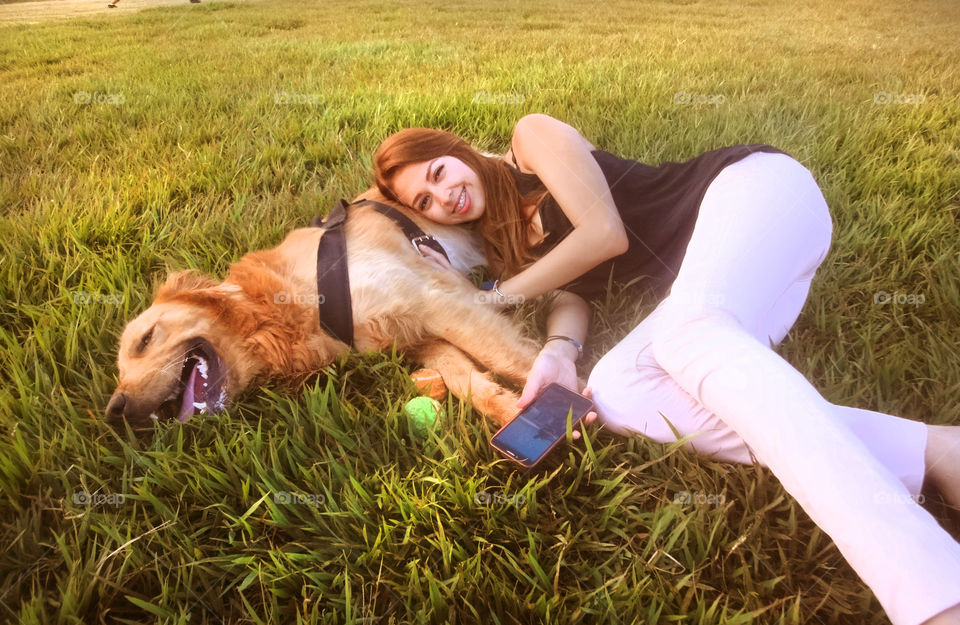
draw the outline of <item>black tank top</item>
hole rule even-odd
[[[604,262],[563,287],[589,300],[602,295],[610,282],[625,283],[637,279],[662,294],[669,288],[676,276],[692,233],[702,199],[708,186],[723,168],[755,152],[786,153],[772,146],[758,144],[726,147],[707,152],[683,163],[667,162],[654,167],[598,150],[592,152],[610,187],[612,196],[626,228],[629,246],[625,253]],[[545,238],[530,251],[536,259],[551,250],[574,228],[554,199],[549,194],[539,203],[539,212]],[[518,167],[510,168],[517,182],[520,193],[525,194],[543,185],[536,175],[520,172]]]

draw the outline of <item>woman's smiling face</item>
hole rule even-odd
[[[408,165],[398,170],[393,180],[393,189],[399,200],[433,221],[445,224],[458,224],[477,220],[484,212],[484,195],[478,175],[460,159],[448,155]]]

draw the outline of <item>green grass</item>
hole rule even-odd
[[[414,392],[406,377],[411,364],[394,355],[351,355],[291,397],[256,388],[229,414],[160,428],[152,440],[138,441],[105,428],[99,417],[116,381],[114,353],[123,324],[146,306],[168,270],[192,267],[220,276],[244,252],[278,243],[284,233],[368,185],[372,150],[392,130],[415,125],[449,128],[485,149],[504,151],[517,118],[541,111],[571,123],[600,148],[650,163],[687,158],[722,145],[765,141],[790,152],[814,172],[834,213],[835,239],[798,323],[778,350],[831,401],[943,424],[960,424],[960,369],[956,329],[960,314],[960,78],[950,60],[958,57],[960,7],[951,2],[752,3],[613,2],[589,9],[562,2],[430,4],[371,2],[185,4],[132,15],[0,28],[0,545],[0,622],[49,623],[371,623],[375,622],[766,623],[884,623],[881,607],[832,545],[767,470],[713,462],[669,446],[597,433],[564,449],[546,469],[525,475],[499,459],[485,443],[493,428],[454,399],[444,435],[426,443],[409,440],[398,409]],[[583,372],[649,310],[652,302],[630,288],[599,305]],[[925,296],[920,306],[874,305],[879,291]],[[682,491],[725,496],[720,506],[673,503]],[[924,96],[920,104],[877,104],[876,93]],[[724,96],[721,104],[678,104],[676,93]],[[519,311],[535,331],[536,310]],[[478,91],[505,103],[482,103]]]

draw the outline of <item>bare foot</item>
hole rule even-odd
[[[923,622],[921,625],[960,625],[960,604],[946,610]]]
[[[960,518],[960,426],[940,426],[928,425],[928,438],[925,456],[926,476],[943,497],[947,505],[951,507],[954,515]]]

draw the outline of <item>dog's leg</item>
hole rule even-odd
[[[429,333],[444,339],[472,357],[486,368],[520,385],[524,384],[539,350],[535,342],[524,336],[514,322],[490,308],[479,305],[466,305],[451,297],[445,297],[434,306],[423,308],[423,323]]]
[[[502,425],[514,417],[519,410],[517,406],[518,396],[495,382],[485,373],[477,369],[475,363],[458,348],[442,340],[434,340],[420,346],[412,355],[427,367],[438,371],[451,392],[458,398],[470,401],[477,410]]]

